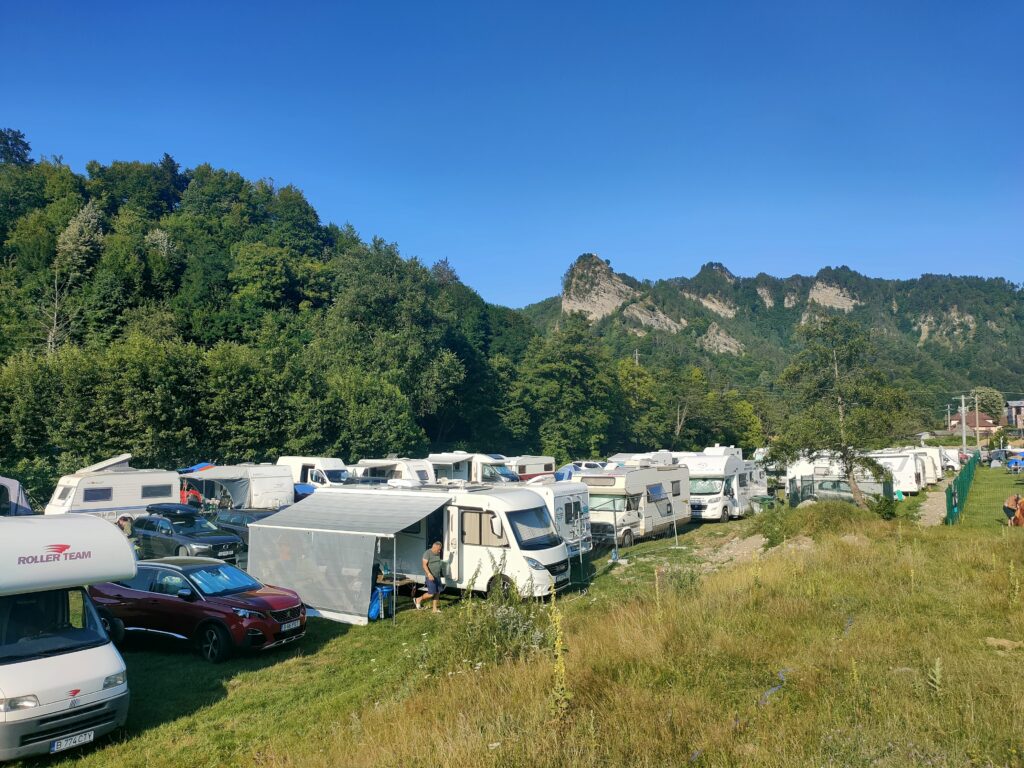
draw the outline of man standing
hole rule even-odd
[[[414,603],[417,610],[421,608],[421,601],[429,596],[433,602],[433,613],[439,613],[439,600],[442,587],[441,579],[444,565],[441,556],[442,546],[441,542],[437,541],[423,554],[422,565],[426,578],[426,594],[414,598]]]
[[[1015,514],[1021,498],[1020,494],[1013,494],[1004,501],[1003,510],[1009,521],[1012,520]]]

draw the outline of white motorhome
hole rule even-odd
[[[526,485],[500,486],[451,488],[440,487],[404,488],[381,486],[353,486],[343,489],[330,489],[331,493],[365,493],[369,490],[382,494],[392,504],[404,497],[414,499],[430,498],[438,502],[435,511],[396,535],[397,570],[419,583],[425,582],[421,561],[425,551],[433,541],[441,541],[446,568],[445,587],[486,592],[497,586],[514,585],[523,597],[542,597],[569,585],[570,571],[567,547],[557,532],[542,496]],[[385,547],[380,560],[387,562],[389,553]]]
[[[277,466],[285,466],[289,468],[292,474],[293,484],[306,484],[318,487],[328,487],[334,485],[343,485],[349,476],[350,470],[341,459],[329,457],[283,456],[277,460]]]
[[[593,547],[589,509],[589,488],[585,483],[569,480],[557,481],[550,475],[540,475],[527,483],[527,487],[540,495],[544,501],[559,533],[565,542],[571,558],[592,551]]]
[[[110,621],[98,613],[84,586],[88,584],[133,578],[137,568],[131,545],[118,527],[89,515],[58,517],[0,517],[0,742],[0,760],[16,759],[38,754],[57,753],[89,743],[124,724],[130,704],[125,665],[107,632]]]
[[[294,486],[292,470],[289,466],[270,464],[241,464],[220,466],[212,465],[200,471],[181,474],[181,479],[188,487],[197,489],[205,500],[217,502],[219,506],[226,508],[275,509],[294,503]]]
[[[768,495],[768,480],[766,470],[762,464],[755,460],[746,460],[744,463],[744,470],[745,478],[741,474],[739,485],[742,488],[746,482],[746,492],[748,498]]]
[[[889,471],[893,479],[893,488],[905,494],[917,495],[925,486],[923,462],[920,456],[910,453],[880,452],[874,452],[867,455]]]
[[[351,473],[356,477],[362,479],[412,487],[437,483],[433,465],[426,459],[392,458],[389,459],[362,459],[356,464],[349,467]]]
[[[690,507],[694,519],[726,522],[730,519],[742,517],[750,511],[751,486],[741,449],[716,445],[701,452],[673,452],[681,466],[686,466],[689,470]]]
[[[927,485],[933,485],[939,482],[943,475],[941,458],[938,454],[937,448],[930,450],[926,447],[909,447],[904,450],[920,457],[923,474],[924,479]]]
[[[132,454],[123,454],[79,470],[73,474],[62,476],[44,511],[47,515],[74,513],[89,513],[112,521],[123,515],[134,517],[144,514],[147,505],[157,503],[180,502],[180,488],[179,475],[173,471],[154,469],[136,469],[129,466]]]
[[[786,472],[786,491],[793,506],[805,500],[835,500],[854,501],[852,490],[846,473],[838,460],[828,454],[818,454],[813,456],[803,458],[789,465]],[[863,468],[857,468],[854,474],[860,491],[867,496],[881,496],[886,492],[885,483],[880,481]]]
[[[592,536],[598,541],[609,543],[616,540],[620,546],[627,547],[638,540],[659,535],[691,520],[689,478],[688,468],[675,466],[654,467],[628,467],[596,473],[584,473],[573,478],[587,485],[590,493],[590,515]]]
[[[440,483],[449,480],[486,484],[521,481],[519,475],[507,466],[505,457],[498,458],[485,454],[456,451],[452,452],[429,454],[426,460],[432,465],[436,479]]]
[[[550,456],[528,456],[502,457],[505,466],[517,475],[520,480],[527,481],[542,475],[552,475],[555,470],[555,458]]]
[[[669,466],[678,464],[678,461],[671,451],[664,450],[639,453],[618,453],[608,457],[607,463],[613,466],[621,467],[628,466]]]

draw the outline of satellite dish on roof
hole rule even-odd
[[[132,457],[131,453],[125,453],[83,468],[77,471],[80,474],[92,473],[117,469],[125,469],[129,468],[129,463]]]

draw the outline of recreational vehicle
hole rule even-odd
[[[514,457],[501,457],[506,467],[518,476],[520,480],[527,481],[542,475],[551,475],[555,470],[555,459],[550,456],[516,456]]]
[[[640,453],[620,453],[609,456],[606,462],[614,467],[637,466],[670,466],[679,463],[671,451],[664,450]]]
[[[147,506],[156,503],[173,503],[179,501],[180,477],[175,471],[152,469],[135,469],[129,466],[131,454],[123,454],[79,470],[75,474],[62,476],[44,511],[47,515],[71,513],[89,513],[112,521],[123,515],[134,517],[144,514]]]
[[[867,455],[889,471],[893,479],[893,488],[905,494],[917,495],[925,485],[923,470],[923,462],[920,456],[910,453],[882,452],[874,452]]]
[[[242,464],[238,465],[212,466],[200,471],[181,474],[181,479],[188,488],[196,488],[206,501],[216,503],[220,508],[275,509],[294,503],[294,486],[292,470],[289,466],[269,464]]]
[[[590,493],[590,517],[592,534],[595,540],[609,544],[615,541],[621,546],[627,547],[638,540],[659,535],[689,521],[691,516],[690,507],[689,473],[685,467],[661,466],[657,467],[625,467],[598,473],[577,475],[575,479],[587,485]]]
[[[293,483],[308,485],[318,488],[344,484],[351,472],[342,459],[327,457],[282,456],[277,461],[277,465],[288,467],[291,471]]]
[[[589,509],[589,489],[585,483],[568,480],[564,481],[557,481],[550,475],[541,475],[528,482],[527,487],[542,497],[558,532],[565,542],[571,557],[576,557],[593,549]]]
[[[520,482],[520,476],[506,465],[505,457],[495,458],[486,454],[456,451],[454,452],[430,454],[426,460],[432,465],[437,482],[452,481],[462,481],[468,483],[486,483]]]
[[[732,518],[738,518],[750,511],[751,488],[748,478],[748,471],[739,448],[715,445],[700,452],[677,452],[673,454],[682,466],[689,467],[690,506],[694,519],[725,522]]]
[[[84,585],[134,578],[137,564],[129,541],[115,525],[89,515],[66,517],[0,517],[0,667],[0,760],[12,760],[32,755],[62,752],[91,742],[125,723],[129,702],[125,663],[112,643],[109,631],[117,632],[116,621],[97,611]]]
[[[426,459],[392,458],[388,459],[362,459],[356,464],[349,467],[350,471],[356,478],[412,487],[436,483],[433,465]]]

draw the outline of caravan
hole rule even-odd
[[[409,487],[414,487],[436,483],[433,465],[425,459],[393,458],[386,459],[362,459],[357,464],[350,466],[350,472],[362,482],[376,482]]]
[[[866,454],[873,459],[889,472],[892,476],[894,489],[904,494],[917,495],[925,486],[923,461],[921,457],[913,453],[883,451]]]
[[[179,476],[175,471],[152,469],[135,469],[129,466],[132,454],[123,454],[84,468],[71,475],[62,476],[44,512],[48,515],[71,513],[88,513],[113,521],[124,515],[135,517],[144,514],[148,505],[158,503],[174,503],[179,501]]]
[[[241,465],[210,466],[200,471],[183,473],[180,477],[187,490],[196,489],[205,501],[215,503],[221,508],[256,509],[276,509],[294,503],[293,469],[288,466],[269,464],[239,464]]]
[[[593,548],[589,509],[589,490],[585,483],[568,480],[564,481],[556,481],[551,475],[541,475],[528,483],[527,487],[542,497],[558,532],[565,542],[571,558],[590,552]]]
[[[607,464],[613,467],[638,466],[670,466],[678,464],[678,461],[672,452],[665,450],[659,450],[642,453],[619,453],[608,457]]]
[[[590,515],[592,535],[596,540],[606,544],[616,543],[626,548],[638,540],[659,535],[689,521],[691,517],[689,502],[690,495],[688,470],[684,467],[660,466],[656,467],[628,467],[597,473],[584,473],[573,478],[587,485],[590,493]]]
[[[752,492],[748,469],[742,457],[741,448],[715,446],[700,452],[677,452],[673,454],[682,466],[689,467],[690,508],[695,519],[725,522],[732,518],[742,517],[750,511]]]
[[[520,482],[520,476],[506,465],[506,459],[502,457],[496,458],[491,455],[461,451],[431,454],[425,460],[431,464],[438,482],[451,481],[462,481],[466,483],[493,483]]]
[[[502,459],[506,467],[518,476],[520,480],[527,481],[539,476],[552,475],[555,470],[555,459],[550,456],[526,456],[504,457],[496,454],[491,457]]]
[[[113,619],[97,611],[84,586],[103,581],[131,579],[136,573],[136,562],[130,543],[116,526],[88,515],[64,517],[24,517],[0,518],[0,733],[0,760],[11,760],[39,754],[58,753],[89,743],[125,724],[129,703],[125,664],[108,635],[120,629]]]

